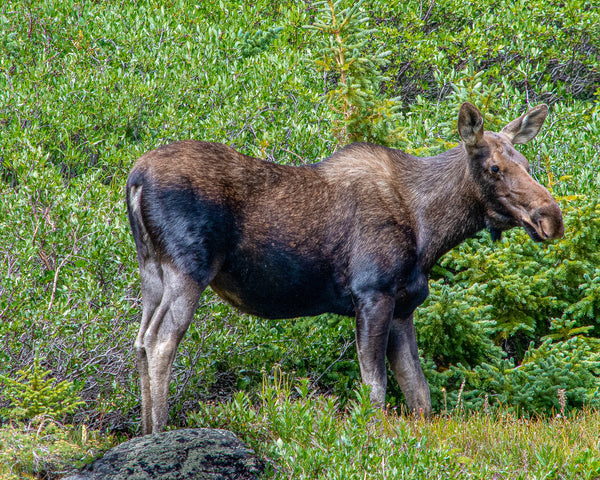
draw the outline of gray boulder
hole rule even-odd
[[[158,479],[170,480],[193,479],[227,480],[231,479],[248,480],[258,479],[264,468],[263,462],[255,456],[253,451],[243,444],[239,438],[229,431],[213,429],[181,429],[132,439],[110,450],[101,458],[64,480],[135,480]]]

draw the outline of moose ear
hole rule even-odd
[[[525,144],[534,138],[538,133],[548,114],[548,107],[544,103],[533,108],[523,115],[506,125],[500,132],[505,135],[511,140],[513,144]]]
[[[458,118],[458,130],[461,137],[467,147],[474,147],[480,143],[483,137],[484,130],[483,129],[483,117],[480,111],[473,105],[470,103],[466,102],[461,105]]]

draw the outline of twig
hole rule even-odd
[[[342,359],[344,355],[347,350],[355,341],[356,340],[353,340],[349,342],[346,342],[343,349],[338,358],[325,369],[319,377],[314,380],[311,384],[311,388],[314,387],[321,378],[337,363]]]
[[[58,279],[60,271],[64,266],[72,257],[78,253],[77,243],[86,238],[92,235],[92,232],[84,235],[78,239],[76,236],[76,230],[74,233],[75,237],[72,248],[72,252],[66,255],[57,267],[54,276],[52,292],[49,304],[47,310],[48,313],[53,305],[57,288]]]
[[[48,313],[52,308],[54,301],[57,288],[58,277],[61,269],[71,257],[71,254],[67,254],[63,260],[60,263],[56,269],[54,277],[53,286],[51,297],[47,310]]]

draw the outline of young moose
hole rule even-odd
[[[386,356],[411,410],[428,415],[431,410],[429,389],[420,365],[412,313],[428,296],[428,275],[433,265],[444,253],[487,226],[495,239],[505,230],[521,225],[535,242],[563,237],[562,212],[548,191],[530,176],[528,162],[512,145],[529,142],[539,131],[549,110],[542,104],[505,126],[499,133],[484,131],[482,114],[468,102],[460,108],[457,127],[463,143],[433,158],[418,158],[397,150],[366,143],[351,144],[321,162],[301,167],[284,166],[249,157],[220,144],[183,140],[144,154],[131,170],[127,185],[127,205],[141,272],[143,314],[135,348],[141,380],[143,433],[159,432],[167,425],[169,379],[176,350],[191,321],[203,291],[208,285],[223,298],[242,311],[268,318],[290,318],[327,312],[356,317],[356,339],[362,380],[371,387],[371,400],[383,406],[386,392]]]

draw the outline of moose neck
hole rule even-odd
[[[428,272],[439,258],[453,248],[485,227],[485,208],[483,204],[481,191],[473,179],[470,171],[467,154],[462,144],[434,157],[416,159],[418,167],[413,170],[412,177],[406,186],[411,190],[417,231],[418,255],[424,271]]]

